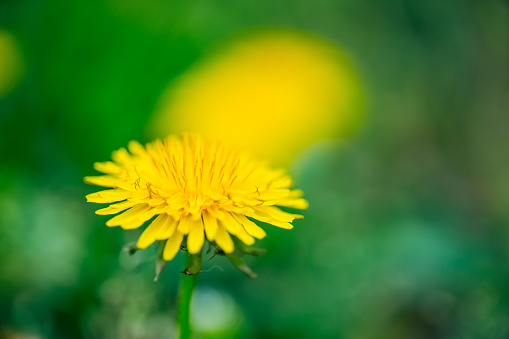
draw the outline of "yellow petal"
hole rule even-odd
[[[120,201],[129,198],[133,195],[132,192],[127,191],[118,189],[113,189],[111,190],[106,190],[90,194],[86,196],[87,202],[102,203],[110,203]]]
[[[208,208],[207,212],[211,214],[211,216],[219,220],[224,218],[226,213],[223,211],[216,208],[218,207],[214,206],[212,208]]]
[[[204,227],[207,237],[208,241],[213,241],[217,232],[218,227],[217,220],[217,219],[213,217],[207,212],[203,212],[202,216],[203,218]]]
[[[276,201],[275,201],[274,205],[282,206],[284,207],[295,208],[300,210],[304,210],[308,208],[309,204],[307,200],[305,199],[284,199]],[[296,217],[295,219],[300,219]]]
[[[269,217],[265,214],[258,212],[260,213],[256,213],[249,211],[245,210],[244,213],[247,216],[260,221],[273,225],[280,228],[287,229],[292,229],[293,225],[287,222],[279,221],[280,220],[275,220]]]
[[[221,223],[230,234],[234,235],[247,245],[251,245],[255,243],[254,238],[249,235],[245,230],[241,224],[235,219],[234,219],[230,213],[225,213],[225,217],[220,220]]]
[[[135,218],[132,219],[128,221],[123,222],[120,226],[122,228],[126,230],[133,229],[135,229],[141,226],[147,221],[157,214],[155,209],[149,209],[149,210],[140,214]]]
[[[231,199],[233,202],[240,203],[245,206],[252,206],[261,205],[263,202],[254,198],[250,197],[242,196],[233,196]]]
[[[187,248],[190,254],[195,254],[200,252],[203,246],[204,242],[204,234],[203,223],[201,219],[193,221],[191,228],[187,238]]]
[[[137,247],[141,249],[147,248],[149,246],[157,240],[156,237],[161,228],[165,225],[168,217],[166,214],[161,214],[148,226],[138,239],[137,243]]]
[[[266,236],[266,232],[260,227],[250,220],[245,217],[244,215],[238,214],[233,214],[233,215],[236,219],[238,221],[243,225],[248,234],[258,239],[262,239]]]
[[[132,192],[132,199],[135,200],[142,201],[147,199],[148,197],[149,199],[150,193],[146,190],[142,190],[140,191],[136,191]]]
[[[166,241],[165,247],[163,253],[163,259],[167,261],[171,260],[175,257],[179,250],[183,239],[183,234],[177,231]]]
[[[119,150],[112,152],[112,158],[116,163],[124,165],[128,165],[132,162],[132,158],[129,154],[126,149],[122,147]]]
[[[130,222],[140,218],[141,214],[149,210],[151,208],[146,204],[140,204],[123,213],[114,217],[106,222],[106,225],[111,227],[113,226],[117,226],[130,223]],[[147,220],[149,219],[144,219]]]
[[[94,212],[98,215],[107,215],[116,214],[129,208],[133,206],[133,204],[127,201],[126,202],[117,204],[110,205],[110,206],[96,211]]]
[[[152,195],[152,199],[149,199],[147,203],[151,206],[158,206],[166,202],[165,201],[165,200],[158,196],[156,196]]]
[[[166,199],[166,203],[173,208],[177,209],[181,208],[185,203],[186,205],[187,200],[183,194],[175,194],[170,197],[171,198]]]
[[[285,222],[291,222],[298,217],[302,217],[300,216],[291,214],[283,211],[278,208],[270,206],[256,206],[252,208],[254,209],[256,214],[260,214],[261,215],[266,216],[272,219]]]
[[[145,155],[146,154],[145,149],[138,141],[134,140],[133,140],[128,143],[128,148],[130,152],[134,155],[139,156]]]
[[[224,252],[228,254],[233,252],[234,250],[234,245],[232,240],[230,236],[226,230],[220,225],[219,225],[215,238],[215,242]]]
[[[117,187],[118,179],[115,178],[108,175],[104,175],[106,176],[88,176],[84,178],[84,182],[87,184],[105,187]]]
[[[182,216],[177,227],[177,231],[183,234],[188,234],[190,230],[190,228],[192,221],[192,216],[190,215],[186,215],[188,216]]]
[[[120,227],[125,230],[129,230],[138,228],[144,224],[149,218],[147,219],[141,219],[137,218],[139,219],[132,219],[134,220],[127,221],[121,224]]]
[[[178,220],[174,218],[170,217],[169,217],[166,222],[164,226],[161,228],[156,237],[157,240],[164,240],[170,238],[174,233],[176,229],[178,224]]]
[[[292,186],[293,182],[292,178],[288,175],[287,175],[283,177],[279,179],[278,179],[271,183],[271,188],[283,188]]]
[[[100,172],[107,174],[118,174],[121,170],[121,168],[113,162],[109,161],[105,162],[98,162],[94,163],[94,169]]]
[[[129,200],[128,200],[126,201],[125,201],[110,205],[109,207],[121,209],[125,209],[133,206],[137,204]]]
[[[304,194],[302,190],[298,189],[297,189],[290,191],[290,198],[302,198]]]
[[[269,189],[271,190],[262,191],[257,198],[261,200],[275,200],[284,198],[288,197],[290,193],[290,189]]]

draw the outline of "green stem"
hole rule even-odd
[[[189,339],[191,336],[191,329],[189,315],[190,317],[190,303],[194,288],[197,282],[197,275],[190,275],[183,273],[181,279],[180,285],[178,305],[177,316],[179,325],[180,333],[180,339]],[[189,255],[187,252],[185,259],[184,266],[184,270],[188,267],[190,259],[189,260]]]

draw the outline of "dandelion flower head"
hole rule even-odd
[[[156,241],[165,241],[163,259],[168,261],[173,259],[178,252],[184,240],[190,254],[200,253],[206,239],[226,253],[232,253],[235,248],[232,236],[249,245],[265,237],[266,232],[253,221],[258,221],[291,230],[293,220],[303,216],[285,212],[277,207],[304,209],[309,205],[302,197],[302,191],[292,189],[292,178],[282,170],[271,169],[264,163],[252,160],[248,155],[215,141],[208,140],[193,134],[185,134],[181,137],[172,136],[143,145],[135,141],[129,142],[127,151],[124,147],[112,153],[112,161],[94,163],[94,168],[105,175],[85,177],[85,183],[110,188],[87,196],[87,202],[111,204],[95,212],[99,215],[117,215],[105,222],[108,227],[119,226],[125,229],[137,229],[154,217],[138,239],[137,248],[145,249]]]

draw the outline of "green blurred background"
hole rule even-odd
[[[92,162],[108,160],[111,152],[132,140],[151,141],[147,128],[163,92],[172,81],[216,53],[233,38],[269,28],[291,30],[318,37],[341,49],[356,72],[365,94],[365,114],[356,131],[330,142],[315,142],[299,154],[289,167],[298,187],[303,189],[311,206],[292,231],[266,227],[269,236],[258,244],[268,249],[266,256],[246,259],[260,277],[250,280],[218,257],[205,265],[193,303],[192,321],[197,338],[509,338],[509,151],[509,114],[509,5],[506,1],[400,0],[193,1],[141,0],[80,1],[4,0],[0,1],[0,31],[7,42],[0,50],[0,231],[0,339],[67,338],[175,338],[175,305],[182,255],[169,264],[158,283],[153,283],[153,247],[130,256],[119,249],[136,238],[140,232],[108,228],[83,196],[97,190],[82,183],[82,177],[94,174]]]

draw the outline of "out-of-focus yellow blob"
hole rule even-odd
[[[23,64],[21,56],[14,37],[6,31],[0,29],[0,98],[2,98],[8,94],[18,83],[23,72]]]
[[[335,47],[315,37],[301,33],[282,31],[273,31],[249,35],[234,41],[219,54],[197,65],[170,85],[162,97],[150,126],[150,135],[157,137],[184,131],[197,132],[232,144],[249,151],[259,159],[267,159],[277,165],[287,165],[298,152],[315,141],[346,136],[353,131],[360,121],[363,103],[362,90],[356,75],[342,53]]]

